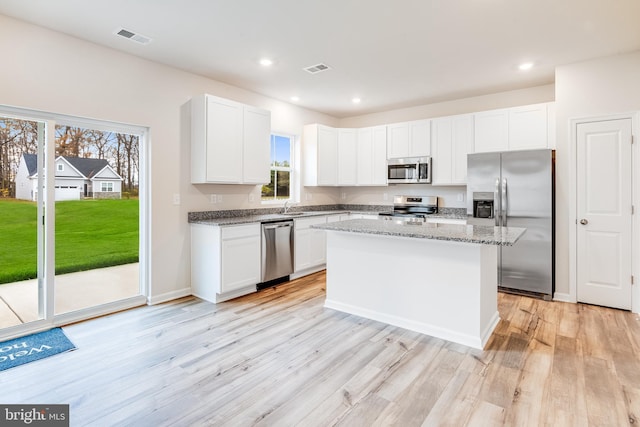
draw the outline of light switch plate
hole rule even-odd
[[[216,204],[217,202],[217,195],[215,194],[210,194],[210,203],[212,204]]]
[[[174,193],[173,196],[173,205],[180,205],[181,201],[181,198],[179,193]]]

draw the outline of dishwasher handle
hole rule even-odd
[[[292,227],[294,223],[290,222],[285,222],[287,223],[282,223],[268,224],[270,223],[263,224],[263,229],[265,230],[269,230],[284,227]]]

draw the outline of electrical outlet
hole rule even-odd
[[[217,201],[218,203],[222,203],[222,195],[217,195]]]
[[[254,194],[253,193],[249,193],[248,199],[250,203],[254,202],[255,198]]]
[[[346,199],[346,194],[347,193],[343,192],[341,194],[341,199],[344,200]]]
[[[173,204],[176,205],[180,205],[181,202],[180,195],[179,193],[174,193],[173,196]]]
[[[458,193],[457,196],[457,201],[462,202],[464,201],[464,193]]]
[[[217,202],[217,195],[215,194],[211,194],[210,197],[210,203],[212,204],[216,204]]]
[[[383,193],[383,200],[386,201],[388,200],[388,193],[384,192],[386,193]]]

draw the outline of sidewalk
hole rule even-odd
[[[60,314],[119,300],[125,298],[139,295],[139,263],[123,265],[55,276],[55,314]],[[38,302],[37,279],[4,284],[0,284],[0,328],[18,325],[38,319]]]

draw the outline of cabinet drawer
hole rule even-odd
[[[254,224],[231,226],[226,226],[221,229],[222,240],[228,240],[242,238],[247,237],[260,236],[260,226],[259,222]]]

